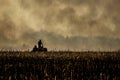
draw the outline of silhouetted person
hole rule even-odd
[[[36,45],[35,45],[32,51],[34,52],[38,51],[38,49]]]
[[[40,39],[38,42],[38,47],[35,45],[32,51],[33,52],[42,52],[42,51],[46,52],[47,50],[47,48],[44,48],[43,45],[42,41]]]
[[[38,44],[38,48],[41,49],[43,48],[43,44],[41,40],[39,40]]]

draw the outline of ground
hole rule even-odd
[[[0,55],[0,72],[1,70],[0,76],[0,80],[83,80],[81,79],[86,80],[118,80],[120,79],[119,75],[120,77],[120,53],[116,51],[117,52],[94,52],[90,51],[80,52],[64,52],[60,51],[62,52],[40,52],[42,53],[36,52],[37,53],[29,52],[1,52]]]

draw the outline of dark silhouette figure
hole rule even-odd
[[[36,45],[34,47],[32,51],[33,52],[46,52],[47,50],[47,48],[44,48],[43,45],[42,41],[40,39],[38,42],[38,49]]]
[[[38,51],[38,49],[36,45],[34,46],[32,51],[34,52]]]
[[[39,40],[38,44],[38,48],[43,47],[43,44],[41,40]]]
[[[38,45],[38,49],[43,49],[43,44],[41,40],[39,40]]]

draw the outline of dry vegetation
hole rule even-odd
[[[118,52],[44,52],[39,53],[25,52],[1,52],[0,55],[0,72],[1,70],[0,76],[0,80],[120,80],[120,53]]]

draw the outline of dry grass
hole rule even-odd
[[[87,52],[40,52],[33,53],[31,52],[0,52],[0,72],[1,70],[0,76],[0,80],[12,80],[16,78],[18,79],[16,80],[120,80],[120,58],[120,53],[118,52],[91,52],[85,51]]]

